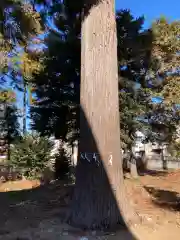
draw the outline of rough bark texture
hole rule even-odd
[[[72,211],[70,219],[72,225],[85,228],[113,228],[120,224],[124,224],[124,220],[130,220],[134,217],[134,213],[129,206],[126,196],[123,181],[122,163],[120,147],[119,113],[118,98],[118,82],[117,59],[117,45],[115,15],[114,2],[111,0],[101,0],[98,4],[93,6],[89,11],[82,24],[81,85],[81,97],[80,136],[79,157],[77,165],[76,180],[76,186],[74,192],[72,204]],[[96,156],[100,162],[99,166],[95,160]]]

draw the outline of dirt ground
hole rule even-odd
[[[8,182],[0,185],[0,239],[7,240],[45,240],[49,239],[54,240],[58,239],[65,240],[83,240],[108,239],[117,240],[121,239],[128,240],[161,240],[169,240],[170,236],[174,240],[179,239],[180,233],[180,171],[170,173],[160,172],[153,172],[151,171],[135,180],[128,178],[124,179],[128,195],[128,199],[134,207],[136,211],[142,219],[142,224],[131,227],[129,231],[125,230],[113,233],[83,232],[77,229],[72,228],[62,222],[63,217],[70,199],[70,193],[74,186],[67,186],[60,182],[55,182],[42,187],[38,181],[29,181],[25,180],[16,182]]]
[[[158,172],[149,171],[145,175],[140,177],[136,180],[127,179],[125,182],[127,191],[130,199],[132,199],[131,203],[132,203],[137,213],[142,217],[143,221],[141,226],[138,226],[132,230],[136,233],[137,239],[158,240],[160,239],[167,240],[171,238],[174,239],[179,239],[180,233],[180,171],[175,171],[170,173],[162,172]]]

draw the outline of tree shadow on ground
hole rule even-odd
[[[99,166],[95,161],[89,162],[79,157],[79,159],[77,168],[77,181],[74,190],[74,186],[66,186],[60,182],[56,182],[53,184],[49,184],[29,190],[6,192],[0,193],[1,202],[0,209],[1,213],[0,220],[0,235],[7,234],[11,231],[17,231],[17,229],[24,229],[31,226],[33,227],[38,225],[42,220],[54,217],[56,214],[62,221],[66,220],[67,209],[71,200],[72,195],[72,204],[70,209],[73,213],[72,216],[73,221],[77,221],[77,227],[82,227],[83,230],[87,232],[92,229],[85,229],[83,226],[83,220],[86,221],[86,226],[87,226],[88,217],[91,225],[93,218],[96,225],[96,217],[98,220],[97,224],[101,224],[100,228],[107,227],[107,232],[111,231],[122,230],[122,234],[125,234],[127,240],[135,240],[136,238],[131,231],[129,227],[125,222],[124,218],[119,208],[111,185],[108,177],[92,131],[83,111],[81,113],[81,122],[82,126],[81,133],[80,151],[90,152],[91,150],[99,155]],[[114,224],[117,219],[117,226],[114,228],[108,229],[108,225]],[[99,205],[95,205],[95,201],[100,201]],[[87,188],[86,195],[82,192]],[[99,230],[102,231],[103,229],[97,229],[97,235]],[[76,212],[80,208],[82,212]],[[78,209],[79,204],[83,205]],[[99,176],[99,180],[97,182],[97,176]],[[81,226],[79,225],[79,221],[81,221]],[[66,201],[66,197],[70,199]],[[107,206],[107,210],[103,208]],[[81,177],[78,176],[80,173]],[[111,221],[111,216],[112,218],[112,224]]]
[[[158,188],[148,186],[144,186],[144,189],[150,194],[152,198],[152,202],[156,205],[163,208],[168,209],[172,211],[180,211],[180,193],[174,191],[158,189]]]
[[[156,170],[147,170],[149,169],[142,171],[139,172],[140,177],[141,176],[148,176],[146,175],[150,176],[159,177],[167,176],[168,175],[168,171]]]
[[[56,181],[56,182],[44,185],[41,185],[35,188],[26,190],[13,191],[5,192],[0,192],[0,197],[1,201],[0,208],[0,237],[2,234],[2,232],[12,232],[21,230],[25,229],[29,227],[34,227],[38,226],[40,222],[46,219],[54,217],[57,215],[61,220],[64,216],[67,208],[72,194],[73,189],[73,185],[68,185],[61,181]]]

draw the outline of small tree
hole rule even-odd
[[[55,175],[56,179],[62,180],[63,179],[68,179],[66,178],[71,177],[70,175],[70,171],[71,165],[70,158],[68,157],[66,152],[64,148],[60,148],[58,152],[55,156]]]
[[[11,156],[11,164],[16,168],[20,169],[20,170],[25,177],[31,178],[40,177],[47,166],[48,162],[50,159],[50,155],[52,147],[52,142],[48,139],[44,137],[40,137],[39,135],[35,134],[30,134],[26,136],[25,136],[18,142],[12,147]]]

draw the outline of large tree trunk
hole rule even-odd
[[[27,85],[25,81],[24,80],[23,93],[23,135],[26,135],[26,119],[27,115],[26,117],[27,111]]]
[[[110,228],[117,227],[118,224],[124,224],[124,220],[128,221],[133,219],[135,215],[129,206],[129,202],[126,197],[123,181],[122,160],[121,155],[120,140],[118,94],[117,46],[116,31],[114,2],[111,0],[102,0],[97,4],[90,8],[82,23],[82,34],[81,77],[81,94],[80,101],[81,105],[80,122],[80,139],[79,156],[76,175],[76,184],[73,197],[72,206],[72,210],[70,220],[72,225],[85,228]]]

